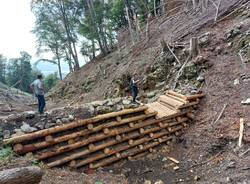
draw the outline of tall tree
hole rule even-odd
[[[4,56],[0,54],[0,82],[5,83],[6,81],[6,68],[7,60]]]
[[[7,77],[6,75],[7,81],[9,86],[12,86],[20,89],[24,91],[29,92],[29,86],[32,80],[32,70],[30,62],[31,60],[31,56],[26,52],[20,52],[21,57],[17,58],[13,58],[9,60],[9,63],[7,69]]]

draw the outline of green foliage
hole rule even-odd
[[[46,90],[49,90],[56,85],[59,80],[57,72],[56,73],[48,75],[45,79],[45,86]]]
[[[6,68],[7,60],[4,56],[0,54],[0,82],[5,83],[6,81]]]
[[[30,89],[29,86],[32,80],[32,73],[31,75],[32,70],[30,62],[31,58],[31,56],[26,52],[21,52],[21,57],[17,58],[10,59],[7,67],[7,71],[6,80],[8,85],[11,86],[15,87],[23,91],[28,92],[29,92]]]
[[[14,156],[14,152],[11,147],[4,147],[0,148],[0,161],[1,165],[2,163],[6,163],[8,161]]]

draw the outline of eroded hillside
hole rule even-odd
[[[134,72],[139,73],[141,77],[140,90],[141,100],[148,97],[152,98],[157,94],[161,93],[161,91],[172,87],[175,82],[176,75],[188,56],[189,43],[189,39],[194,36],[199,38],[201,46],[207,48],[210,40],[213,39],[212,35],[206,35],[207,31],[205,29],[201,30],[204,26],[209,27],[213,26],[216,14],[216,10],[212,3],[209,3],[208,9],[204,10],[195,10],[187,8],[184,4],[179,9],[178,13],[174,12],[165,15],[151,21],[149,25],[149,35],[147,39],[144,31],[142,31],[140,41],[133,46],[130,41],[130,38],[127,32],[122,32],[118,44],[118,49],[114,51],[105,57],[96,59],[88,63],[78,71],[66,77],[66,79],[56,86],[50,95],[51,99],[58,101],[63,100],[68,100],[72,103],[79,102],[86,102],[127,95],[129,91],[129,77]],[[200,76],[201,69],[191,63],[191,59],[186,68],[181,81],[177,86],[178,90],[188,85],[187,93],[198,89],[201,84],[195,80]],[[230,0],[221,4],[217,22],[237,7],[241,5],[244,1]],[[179,64],[169,50],[163,49],[161,43],[164,40],[169,44],[181,62]],[[210,64],[206,64],[205,68],[209,68]],[[145,30],[144,26],[142,30]]]

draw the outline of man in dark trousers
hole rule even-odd
[[[130,86],[131,84],[131,89],[133,100],[132,102],[134,103],[138,103],[136,101],[136,98],[138,94],[138,82],[139,82],[138,78],[138,74],[136,73],[134,73],[131,79]]]
[[[42,74],[38,74],[37,77],[37,79],[30,84],[30,87],[37,98],[38,100],[38,112],[41,114],[45,113],[44,112],[45,105],[46,105],[44,96],[45,92],[44,85],[43,78]]]

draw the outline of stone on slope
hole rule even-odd
[[[37,128],[33,127],[32,127],[28,124],[24,122],[23,121],[23,125],[20,127],[23,132],[26,133],[30,133],[36,131],[37,131]]]

